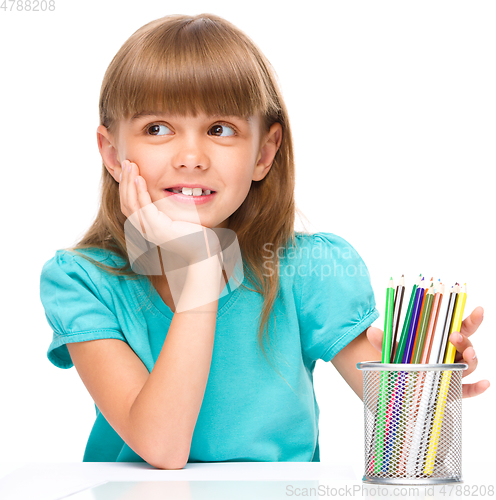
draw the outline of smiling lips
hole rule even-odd
[[[202,187],[193,187],[195,188],[187,187],[181,187],[183,188],[177,187],[179,188],[168,188],[165,190],[176,194],[182,194],[188,196],[204,196],[209,195],[213,192],[216,192],[209,189],[202,189]]]
[[[170,188],[165,189],[164,191],[167,197],[171,197],[171,200],[177,201],[183,203],[188,203],[197,205],[206,203],[211,200],[215,197],[216,193],[217,192],[206,189],[204,193],[201,187],[195,188],[191,188],[183,187],[182,190]]]

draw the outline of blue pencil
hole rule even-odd
[[[402,363],[410,363],[413,351],[418,323],[425,289],[423,288],[421,284],[417,290],[409,328],[407,341],[402,361]],[[424,281],[424,278],[421,279]]]

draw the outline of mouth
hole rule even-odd
[[[180,191],[179,189],[172,188],[168,188],[164,189],[165,197],[170,197],[171,200],[183,203],[195,204],[196,205],[207,203],[212,200],[213,200],[217,193],[216,191],[205,190],[198,188]],[[183,194],[186,192],[187,194]]]
[[[185,196],[200,197],[207,196],[217,192],[209,188],[202,186],[187,187],[185,186],[177,186],[168,188],[164,190],[174,194],[181,194]]]

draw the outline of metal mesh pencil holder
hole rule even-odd
[[[462,405],[462,372],[469,366],[463,363],[451,364],[385,364],[378,362],[357,363],[357,368],[363,371],[363,382],[365,465],[364,482],[382,484],[441,484],[461,481]]]

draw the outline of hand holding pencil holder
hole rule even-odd
[[[463,363],[451,364],[386,364],[378,362],[357,363],[357,368],[363,371],[363,384],[365,463],[363,482],[381,484],[441,484],[461,481],[462,407],[462,373],[469,366]]]

